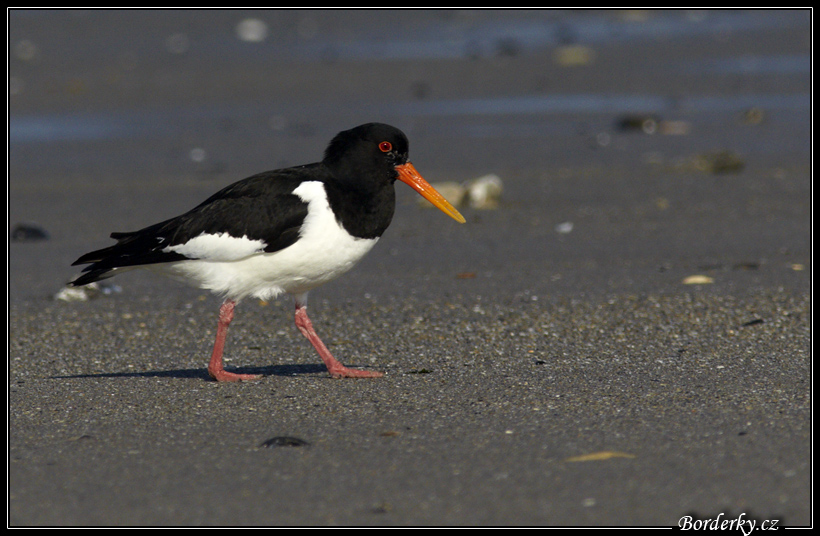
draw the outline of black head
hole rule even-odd
[[[358,205],[363,207],[367,203],[389,208],[385,209],[391,218],[395,201],[393,183],[398,179],[410,186],[435,206],[461,223],[465,222],[463,216],[438,192],[423,178],[408,160],[409,144],[406,136],[397,128],[381,123],[368,123],[340,133],[333,139],[326,150],[323,162],[333,176],[333,180],[326,182],[326,186],[333,190],[334,186],[342,186],[352,195],[358,195],[364,197]],[[389,225],[389,217],[385,220]]]
[[[339,133],[335,136],[326,149],[323,161],[339,178],[362,178],[364,174],[393,181],[399,176],[394,167],[407,163],[410,142],[402,131],[389,125],[380,123],[368,123]]]

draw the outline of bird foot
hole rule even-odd
[[[332,378],[377,378],[385,376],[383,372],[354,369],[352,369],[342,366],[340,367],[328,368],[328,370]]]
[[[252,380],[260,379],[262,375],[232,373],[224,370],[213,370],[209,369],[208,372],[213,379],[219,382],[234,382]]]

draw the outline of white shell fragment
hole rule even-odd
[[[86,301],[99,297],[101,295],[107,295],[121,292],[121,287],[113,284],[102,284],[94,282],[80,287],[75,287],[67,285],[65,286],[53,296],[53,300],[69,302]]]
[[[714,282],[714,279],[708,276],[704,275],[692,275],[683,279],[682,283],[685,284],[695,285],[700,284],[710,284]]]
[[[481,209],[495,208],[503,190],[502,182],[500,177],[494,174],[489,174],[470,181],[466,186],[468,201],[471,207]]]
[[[454,206],[465,204],[477,209],[489,209],[496,208],[503,189],[502,179],[494,174],[488,174],[463,183],[449,181],[433,183],[432,186],[438,191]],[[421,197],[418,202],[424,207],[433,207],[430,203]]]

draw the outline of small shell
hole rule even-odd
[[[714,282],[714,279],[708,276],[704,275],[692,275],[683,279],[682,284],[690,284],[694,285],[699,284],[710,284]]]
[[[495,208],[503,190],[503,186],[501,178],[494,174],[489,174],[470,181],[466,186],[468,201],[471,207],[480,209]]]

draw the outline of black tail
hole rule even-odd
[[[80,276],[69,282],[70,285],[75,287],[89,284],[94,282],[115,276],[114,269],[94,269],[91,267],[87,267]]]
[[[112,233],[110,236],[118,241],[117,244],[85,254],[75,261],[71,266],[86,264],[90,264],[83,269],[83,273],[69,283],[73,286],[80,286],[115,276],[117,268],[132,267],[168,262],[185,259],[183,255],[173,252],[162,251],[162,245],[154,233],[148,231],[152,228],[148,228],[141,231],[122,233]]]

